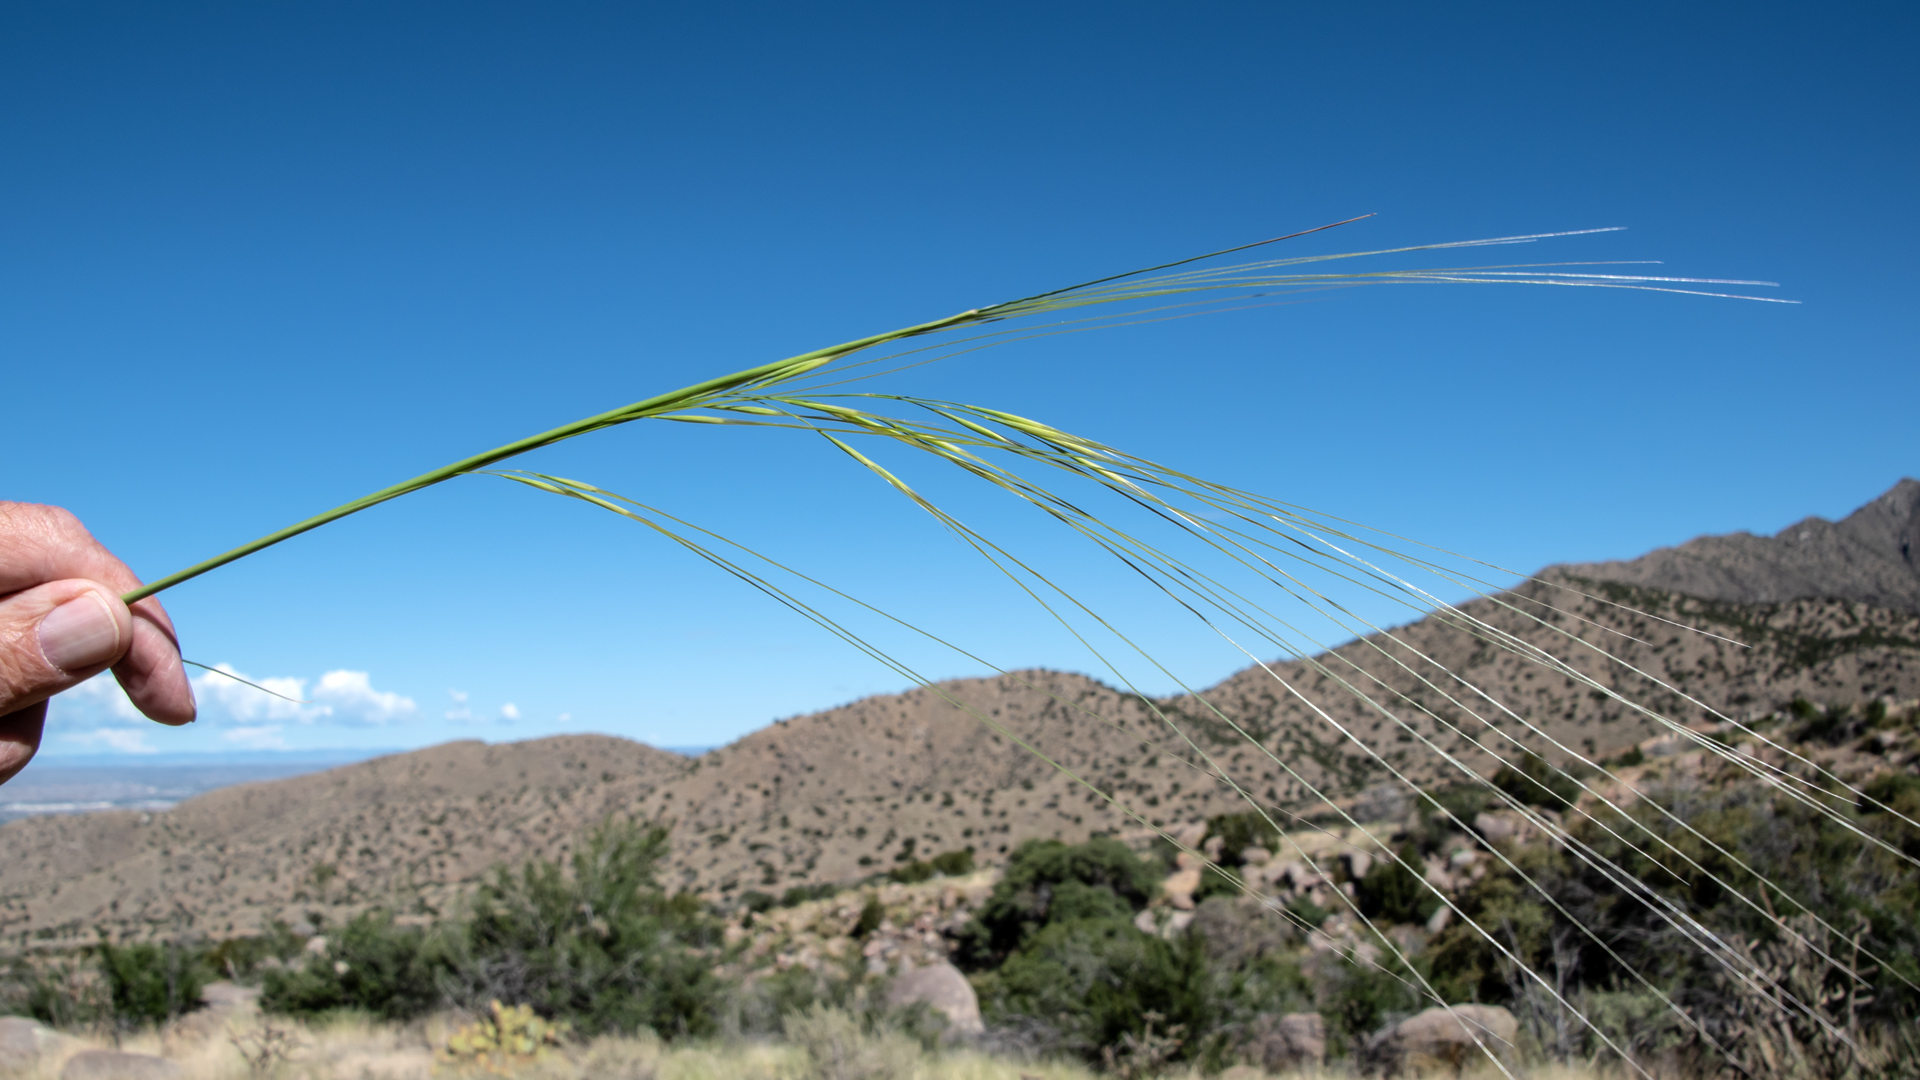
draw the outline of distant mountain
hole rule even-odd
[[[1885,608],[1920,613],[1920,482],[1906,477],[1887,492],[1837,523],[1811,516],[1768,538],[1745,533],[1702,537],[1628,561],[1573,565],[1557,568],[1576,576],[1649,587],[1702,598],[1748,604],[1781,602],[1807,598],[1852,599]]]
[[[1775,538],[1713,537],[1631,562],[1553,568],[1511,592],[1462,606],[1475,624],[1450,611],[1304,659],[1250,668],[1195,696],[1152,702],[1071,673],[1029,671],[874,697],[770,726],[696,759],[605,736],[567,736],[506,745],[454,743],[305,776],[211,791],[163,812],[113,812],[22,820],[0,826],[0,936],[87,942],[95,925],[232,934],[380,905],[420,916],[447,907],[495,862],[563,856],[581,830],[613,814],[671,823],[670,884],[714,896],[861,877],[962,846],[991,863],[1027,837],[1133,836],[1245,807],[1220,772],[1267,806],[1311,806],[1309,787],[1340,798],[1381,798],[1389,768],[1422,785],[1460,778],[1455,762],[1486,775],[1523,747],[1558,760],[1570,751],[1606,758],[1658,732],[1632,702],[1687,724],[1761,717],[1802,696],[1824,704],[1920,697],[1920,605],[1900,591],[1913,530],[1916,484],[1909,480],[1840,524],[1806,521]],[[1599,690],[1528,660],[1532,650],[1557,656],[1598,684]],[[958,700],[990,720],[990,728],[950,703]],[[1342,686],[1362,687],[1392,716]]]

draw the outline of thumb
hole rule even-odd
[[[133,618],[127,607],[107,588],[83,578],[46,583],[0,599],[0,717],[36,704],[102,671],[125,655],[133,641]]]

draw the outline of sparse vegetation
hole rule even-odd
[[[1144,906],[1159,888],[1156,869],[1116,839],[1097,839],[1076,846],[1053,840],[1030,840],[1013,851],[1004,875],[980,914],[962,931],[959,954],[964,963],[978,970],[1004,961],[1036,933],[1055,922],[1127,918]]]
[[[1538,755],[1526,754],[1517,762],[1502,766],[1492,779],[1493,786],[1521,803],[1558,810],[1568,809],[1579,795],[1580,787],[1573,777],[1552,767]]]
[[[970,873],[974,870],[974,848],[969,847],[959,850],[944,852],[928,860],[916,860],[889,872],[886,877],[897,882],[911,884],[928,880],[936,876],[958,877]]]
[[[572,1026],[565,1021],[549,1022],[536,1015],[530,1005],[504,1006],[496,1000],[489,1003],[489,1014],[456,1030],[436,1056],[437,1062],[457,1073],[488,1073],[510,1075],[523,1072],[550,1057],[564,1045]]]
[[[114,1021],[124,1028],[134,1028],[167,1022],[203,1005],[202,991],[209,977],[201,950],[173,941],[114,945],[103,938],[96,948]]]
[[[395,1020],[415,1018],[447,1004],[478,1012],[495,1000],[533,1006],[543,1017],[568,1021],[586,1033],[652,1031],[670,1037],[707,1034],[717,1029],[720,987],[711,970],[718,929],[690,897],[668,897],[652,877],[665,844],[665,829],[610,821],[585,838],[568,866],[537,859],[516,868],[499,867],[458,916],[430,927],[403,924],[390,912],[372,910],[354,918],[298,967],[267,972],[262,1004],[268,1011],[307,1016],[348,1009]]]

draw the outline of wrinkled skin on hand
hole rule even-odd
[[[128,608],[118,597],[141,584],[129,568],[97,542],[71,513],[56,507],[0,501],[0,783],[12,777],[32,758],[39,746],[49,698],[109,668],[134,704],[146,716],[162,724],[179,725],[193,721],[196,709],[171,621],[157,599],[147,598]]]

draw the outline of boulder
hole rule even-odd
[[[204,1011],[225,1014],[239,1014],[257,1011],[260,988],[242,986],[225,980],[206,983],[202,991]]]
[[[15,1017],[0,1017],[0,1070],[13,1071],[25,1071],[41,1058],[58,1052],[68,1040],[60,1034],[29,1018]]]
[[[982,1034],[984,1027],[975,991],[965,977],[951,964],[942,962],[904,972],[888,987],[887,1002],[890,1007],[903,1008],[921,1003],[947,1017],[949,1034],[970,1036]]]
[[[1373,856],[1364,851],[1354,850],[1343,854],[1342,859],[1350,880],[1357,881],[1366,877],[1372,868],[1374,863]]]
[[[1513,840],[1519,832],[1517,817],[1511,814],[1482,811],[1476,815],[1472,823],[1474,830],[1489,841],[1498,842]]]
[[[177,1036],[208,1039],[224,1038],[229,1027],[236,1021],[242,1021],[258,1013],[257,1001],[261,990],[222,980],[207,983],[202,990],[203,1006],[172,1022],[171,1031]]]
[[[1255,1018],[1248,1027],[1248,1040],[1242,1050],[1242,1056],[1272,1075],[1303,1069],[1317,1069],[1325,1064],[1326,1034],[1324,1021],[1318,1013],[1294,1013],[1282,1015],[1265,1014]]]
[[[1208,822],[1204,820],[1187,823],[1173,832],[1170,837],[1178,847],[1188,849],[1197,848],[1205,837],[1209,829]]]
[[[1202,869],[1198,864],[1178,870],[1162,882],[1162,891],[1175,907],[1184,910],[1190,910],[1194,907],[1193,892],[1199,888],[1202,878]]]
[[[1518,1021],[1503,1007],[1469,1004],[1430,1008],[1374,1036],[1366,1045],[1363,1066],[1367,1073],[1393,1077],[1419,1074],[1444,1069],[1456,1073],[1488,1052],[1510,1061],[1515,1057]]]
[[[60,1074],[60,1080],[181,1080],[185,1074],[179,1065],[166,1059],[150,1055],[104,1050],[84,1050],[68,1059]]]

